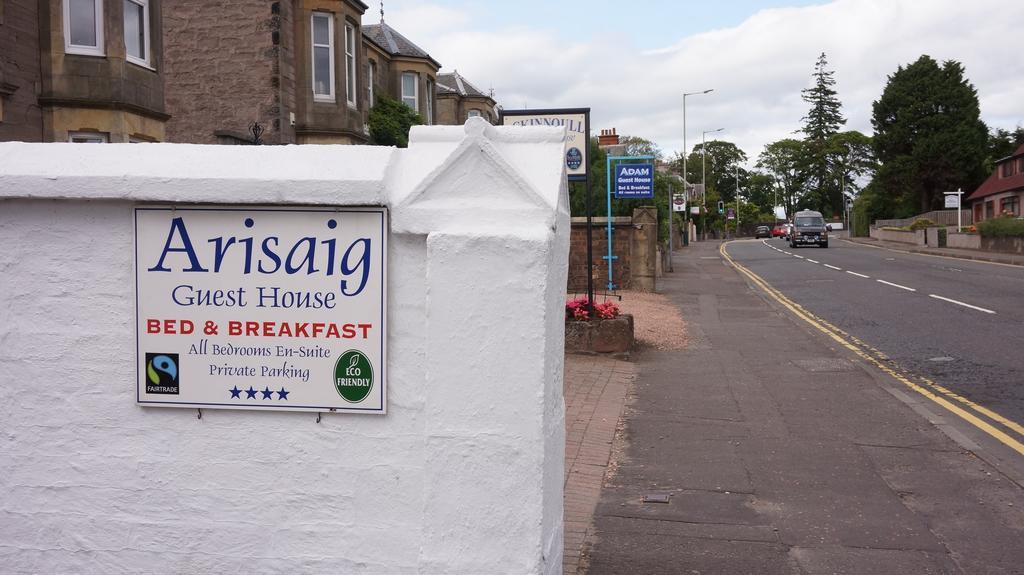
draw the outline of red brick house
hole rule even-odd
[[[967,199],[973,210],[974,222],[978,222],[1005,214],[1010,214],[1017,217],[1022,216],[1021,205],[1024,201],[1024,145],[1020,145],[1013,154],[998,161],[992,174]]]

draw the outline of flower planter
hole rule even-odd
[[[634,340],[634,324],[632,314],[622,314],[617,317],[610,319],[579,320],[567,319],[565,325],[565,352],[618,353],[628,352],[632,348]]]

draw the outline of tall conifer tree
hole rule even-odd
[[[822,51],[815,65],[813,86],[801,91],[802,99],[810,105],[810,110],[804,120],[802,131],[805,135],[806,179],[811,187],[811,202],[827,217],[840,211],[843,202],[837,179],[833,173],[830,157],[830,142],[846,122],[841,112],[841,105],[835,89],[834,71],[828,69],[827,55]]]

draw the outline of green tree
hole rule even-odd
[[[870,181],[877,169],[877,163],[875,159],[870,137],[856,131],[846,131],[832,135],[827,142],[824,155],[828,167],[827,172],[830,178],[826,187],[828,191],[827,202],[822,205],[822,214],[836,216],[842,214],[844,197],[856,196],[864,182]],[[831,208],[831,212],[823,211]]]
[[[805,142],[791,138],[781,140],[768,144],[758,158],[757,167],[773,180],[779,203],[785,208],[787,215],[791,215],[798,206],[802,208],[810,206],[805,191]]]
[[[1012,132],[1001,128],[997,128],[989,133],[987,147],[987,155],[985,163],[985,169],[986,173],[990,173],[994,168],[997,161],[1011,155],[1022,145],[1024,145],[1024,127],[1018,125],[1016,129]]]
[[[746,192],[746,199],[749,204],[756,207],[758,212],[766,214],[773,214],[773,210],[777,197],[778,191],[772,176],[761,172],[754,172],[749,175],[745,186]]]
[[[620,138],[620,145],[626,146],[624,156],[652,156],[657,160],[661,160],[663,156],[662,152],[658,146],[653,142],[644,138],[635,136],[627,136]]]
[[[801,98],[811,106],[807,116],[803,118],[805,123],[801,130],[805,135],[804,158],[803,163],[806,170],[805,179],[809,194],[810,206],[825,214],[838,213],[842,206],[839,178],[832,169],[836,163],[832,155],[835,151],[831,145],[834,137],[846,121],[841,112],[841,105],[834,87],[833,71],[827,69],[827,58],[824,52],[818,57],[813,75],[814,81],[813,87],[802,90]]]
[[[371,143],[375,145],[394,146],[402,148],[407,147],[410,128],[414,125],[424,124],[423,118],[415,111],[401,102],[391,98],[384,94],[378,94],[376,104],[371,108],[369,116],[369,127]]]
[[[958,62],[950,60],[940,65],[926,54],[906,67],[901,66],[890,76],[881,96],[873,105],[872,125],[875,131],[873,145],[880,167],[874,181],[879,197],[889,200],[883,205],[885,217],[906,217],[942,207],[943,192],[959,189],[972,190],[985,177],[984,166],[988,136],[986,127],[981,120],[976,89],[964,78],[964,67]]]
[[[701,144],[697,144],[691,152],[687,159],[688,182],[695,184],[701,183],[706,170],[707,187],[708,191],[715,191],[722,197],[732,202],[735,198],[736,180],[736,172],[739,167],[741,187],[746,175],[746,170],[741,167],[748,159],[747,155],[733,143],[725,141],[715,140]],[[676,156],[673,160],[681,174],[682,166],[681,157]],[[704,163],[702,166],[702,159],[705,153]]]
[[[815,65],[815,70],[813,74],[814,86],[801,91],[801,98],[811,106],[807,116],[803,118],[805,122],[802,131],[809,141],[823,143],[831,136],[839,131],[846,121],[841,112],[841,104],[834,89],[835,81],[833,77],[834,71],[827,69],[828,64],[826,54],[822,52]]]

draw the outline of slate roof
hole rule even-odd
[[[391,56],[400,56],[418,58],[429,60],[439,68],[441,65],[424,50],[382,21],[378,24],[362,25],[362,32],[364,36],[373,42]]]
[[[1024,190],[1024,172],[1018,170],[1014,175],[1007,177],[1000,177],[1001,165],[1010,162],[1016,162],[1020,158],[1024,157],[1024,145],[1021,145],[1012,155],[997,162],[996,166],[992,173],[966,200],[975,200],[1003,192],[1018,190]]]
[[[455,93],[463,96],[484,97],[490,97],[489,95],[481,91],[462,76],[456,70],[452,73],[444,73],[438,74],[437,81],[438,93]]]

